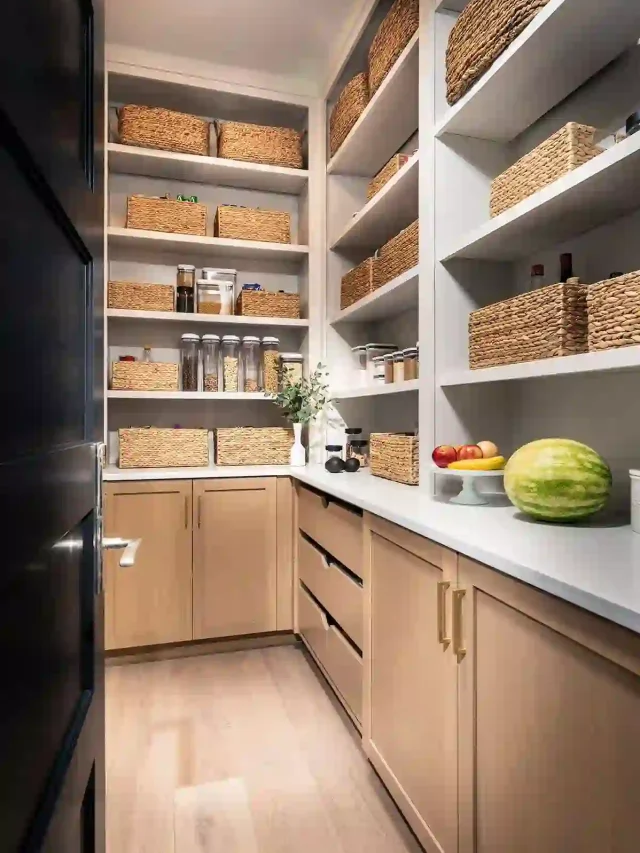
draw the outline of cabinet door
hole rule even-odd
[[[640,637],[462,557],[459,570],[460,595],[454,628],[455,642],[459,644],[460,758],[460,853],[568,853],[636,853],[640,826]]]
[[[192,574],[191,481],[107,483],[105,489],[105,535],[142,539],[134,567],[122,569],[118,564],[119,552],[105,552],[105,573],[106,645],[110,650],[192,640]]]
[[[447,596],[456,579],[457,556],[436,544],[368,515],[365,523],[370,529],[370,581],[365,583],[370,611],[369,635],[364,641],[370,706],[365,725],[365,747],[369,757],[428,853],[451,853],[457,849],[456,663],[450,648]]]
[[[233,636],[273,631],[277,629],[277,545],[276,479],[272,478],[234,479],[194,482],[194,639],[200,639]]]

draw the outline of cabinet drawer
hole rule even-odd
[[[335,626],[329,624],[324,612],[309,595],[301,585],[298,591],[299,603],[299,621],[300,631],[329,677],[356,718],[362,720],[363,665],[361,658]]]
[[[318,494],[300,486],[298,513],[300,529],[305,532],[333,557],[362,579],[362,553],[363,549],[362,530],[363,524],[361,515],[335,502],[332,498]]]
[[[328,560],[323,554],[299,532],[299,576],[306,586],[351,639],[360,649],[363,645],[363,588],[340,567]]]

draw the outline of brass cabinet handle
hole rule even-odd
[[[202,499],[202,495],[198,496],[197,518],[197,525],[199,529],[201,526],[201,519]]]
[[[187,530],[189,525],[189,500],[188,496],[185,496],[184,517],[184,522],[185,530]]]
[[[446,594],[450,587],[450,582],[446,581],[440,581],[437,585],[437,620],[438,642],[447,648],[451,642],[451,638],[447,636],[446,623]]]
[[[463,603],[466,593],[466,589],[454,589],[452,595],[453,634],[453,650],[459,663],[465,657],[467,650],[464,644],[463,633]]]
[[[325,496],[322,496],[321,500],[323,508],[326,509],[329,507],[330,500]]]

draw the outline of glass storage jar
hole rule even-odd
[[[383,357],[384,365],[384,378],[385,384],[393,384],[394,380],[394,358],[393,354],[389,353]]]
[[[242,343],[242,355],[244,386],[244,391],[248,393],[255,393],[260,390],[259,381],[260,357],[260,338],[252,336],[244,336]]]
[[[364,468],[369,466],[369,461],[368,440],[357,439],[350,442],[347,447],[347,458],[356,458],[360,464],[360,468]]]
[[[181,342],[180,356],[182,388],[183,391],[191,392],[198,391],[198,369],[200,342],[200,337],[195,334],[187,333],[182,335]]]
[[[368,380],[367,369],[367,350],[366,345],[353,347],[351,350],[354,358],[354,362],[356,369],[356,383],[362,386],[366,385]]]
[[[194,313],[194,289],[186,286],[181,286],[177,288],[176,299],[176,311],[180,313]]]
[[[330,473],[338,473],[344,470],[344,460],[342,454],[342,445],[326,445],[326,454],[325,469]]]
[[[385,379],[385,362],[383,356],[378,356],[373,359],[373,382],[376,384],[384,384],[386,380]]]
[[[222,354],[223,376],[223,392],[237,392],[239,388],[239,350],[240,338],[235,335],[225,335],[222,339],[221,348]]]
[[[303,356],[299,353],[281,353],[280,360],[282,385],[298,383],[303,377]]]
[[[373,359],[380,356],[383,356],[388,353],[396,350],[396,344],[372,343],[368,343],[366,346],[366,357],[367,379],[368,383],[373,383],[374,379],[374,366]]]
[[[197,303],[198,313],[225,315],[229,315],[233,314],[233,297],[232,299],[233,286],[226,282],[218,282],[199,279],[197,285]]]
[[[220,349],[220,336],[213,334],[207,334],[202,337],[203,384],[203,388],[205,392],[217,392],[219,389],[219,371]]]
[[[266,336],[262,340],[262,383],[265,392],[275,394],[278,392],[279,380],[279,370],[280,358],[279,347],[280,343],[277,337]]]
[[[345,459],[349,457],[349,450],[351,445],[353,441],[361,439],[363,430],[360,428],[346,428],[345,431],[346,440],[345,447]]]
[[[393,353],[393,382],[402,382],[404,379],[404,358],[403,351],[397,351]]]
[[[184,287],[189,288],[193,291],[195,285],[196,277],[195,275],[196,269],[194,265],[186,264],[179,264],[177,268],[176,285],[177,288]]]
[[[404,374],[404,380],[413,380],[418,378],[418,349],[414,347],[403,350]]]

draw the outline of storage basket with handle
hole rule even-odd
[[[451,106],[461,99],[467,92],[489,69],[495,61],[542,10],[549,0],[469,0],[450,32],[446,54],[446,81],[448,102]]]
[[[207,214],[207,206],[200,203],[142,196],[128,196],[126,223],[127,228],[201,236],[206,236]]]
[[[377,31],[370,46],[368,58],[368,69],[370,96],[374,95],[419,27],[419,0],[395,0],[390,10]]]
[[[289,465],[290,452],[294,439],[293,430],[279,427],[262,428],[242,427],[233,428],[217,428],[216,433],[216,465]]]
[[[419,261],[419,219],[410,225],[389,241],[376,253],[374,267],[374,288],[377,289],[417,265]]]
[[[331,112],[329,124],[329,133],[330,155],[333,156],[338,150],[368,104],[369,98],[368,80],[367,73],[363,72],[355,76],[344,88],[338,97]]]
[[[372,475],[408,485],[419,485],[419,438],[413,435],[386,433],[371,433],[370,438],[370,467]]]
[[[291,243],[291,235],[290,214],[282,211],[258,209],[228,205],[220,205],[217,209],[214,224],[214,236],[223,238],[280,243]]]
[[[469,365],[472,370],[586,352],[588,343],[587,326],[587,285],[571,281],[541,288],[491,305],[471,313],[469,319]]]
[[[599,155],[603,150],[594,143],[596,128],[584,125],[570,122],[499,176],[492,182],[490,207],[491,217],[496,216],[534,194]]]
[[[588,286],[587,297],[589,351],[593,352],[636,345],[640,345],[640,270]]]
[[[340,305],[342,311],[374,291],[374,266],[375,262],[373,258],[368,258],[343,276],[341,282],[341,298]]]
[[[298,319],[300,315],[300,298],[298,294],[278,292],[241,290],[236,301],[236,315],[245,316]]]
[[[209,136],[210,122],[191,115],[160,108],[135,105],[124,105],[119,111],[119,139],[122,144],[132,145],[180,153],[207,156],[209,152]]]
[[[303,167],[302,136],[300,132],[290,128],[273,127],[237,122],[224,121],[217,123],[218,139],[218,157],[262,164],[299,169]]]
[[[171,312],[175,311],[175,289],[173,285],[119,281],[109,281],[108,286],[108,308],[113,309],[148,311],[162,311]]]
[[[112,373],[111,386],[112,390],[159,391],[177,391],[179,387],[179,377],[178,364],[172,363],[123,361],[119,361],[112,364]]]
[[[371,200],[406,164],[410,158],[405,154],[395,154],[388,162],[369,183],[367,189],[367,201]]]
[[[209,450],[208,431],[204,429],[181,429],[144,427],[142,428],[122,428],[118,430],[119,442],[119,467],[124,468],[194,467],[207,467],[209,463]]]

